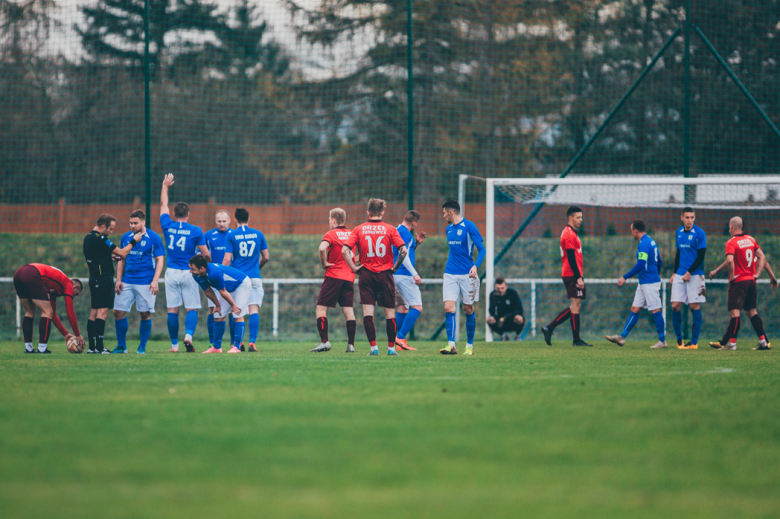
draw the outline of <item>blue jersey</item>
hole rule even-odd
[[[206,232],[205,236],[206,242],[210,252],[212,262],[217,263],[222,263],[223,261],[226,250],[226,242],[229,236],[233,232],[230,228],[223,232],[216,228]]]
[[[209,263],[207,266],[207,272],[205,276],[193,276],[197,283],[204,291],[211,287],[215,292],[224,289],[231,293],[235,291],[247,277],[245,274],[235,268],[215,263]]]
[[[485,255],[485,248],[483,244],[483,240],[477,228],[473,222],[463,219],[460,223],[448,225],[446,229],[449,252],[448,258],[445,269],[445,274],[458,275],[467,275],[473,266],[479,267]],[[473,249],[476,247],[479,252],[476,263],[473,259]]]
[[[412,233],[405,225],[401,224],[397,228],[400,236],[406,244],[408,252],[407,257],[411,264],[414,269],[415,263],[417,242]],[[413,276],[413,274],[403,265],[397,270],[396,275]],[[398,250],[394,245],[393,247],[394,263],[398,257]]]
[[[175,222],[167,213],[160,216],[161,225],[165,238],[165,242],[168,255],[168,268],[179,270],[189,270],[189,259],[193,257],[198,251],[199,245],[206,245],[204,233],[199,227],[185,222]]]
[[[637,263],[632,270],[622,277],[627,279],[636,275],[640,285],[646,284],[659,283],[660,279],[661,258],[659,253],[657,244],[649,235],[645,234],[640,240],[638,244],[636,253]]]
[[[690,231],[685,231],[684,226],[679,228],[676,233],[676,241],[680,256],[679,268],[677,270],[676,274],[681,276],[685,274],[697,259],[698,255],[698,251],[707,248],[706,235],[702,229],[694,225]],[[691,275],[704,275],[704,266],[702,263],[695,271],[691,272]]]
[[[149,229],[147,229],[141,240],[131,249],[126,258],[122,282],[129,284],[147,285],[152,282],[156,268],[156,257],[165,256],[165,249],[159,234]],[[131,231],[124,234],[121,238],[121,248],[127,247],[135,234]]]
[[[232,254],[231,266],[243,272],[251,278],[261,278],[259,263],[261,255],[261,251],[268,249],[264,236],[260,231],[250,228],[246,225],[242,225],[233,231],[226,241],[226,251]]]

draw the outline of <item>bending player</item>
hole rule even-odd
[[[190,272],[194,280],[203,290],[207,298],[213,302],[218,310],[214,314],[214,345],[201,353],[221,353],[222,340],[226,326],[225,319],[232,312],[236,321],[235,328],[236,340],[238,344],[243,337],[244,329],[244,317],[247,313],[249,302],[252,292],[252,284],[250,279],[247,275],[235,268],[229,266],[213,263],[209,263],[203,255],[195,255],[189,261]],[[239,349],[234,344],[227,353],[240,353]]]
[[[346,352],[350,353],[355,351],[354,346],[356,331],[356,320],[354,312],[354,284],[355,274],[348,266],[342,255],[343,244],[349,237],[351,233],[346,227],[346,212],[340,208],[333,208],[329,214],[329,225],[330,229],[324,236],[319,247],[319,257],[321,265],[325,272],[325,277],[319,293],[316,305],[316,321],[321,343],[309,352],[317,352],[330,351],[331,347],[328,335],[328,323],[327,314],[328,308],[335,308],[337,303],[341,306],[346,322],[348,341]],[[351,252],[354,258],[354,248]]]
[[[421,292],[419,286],[422,282],[421,278],[415,269],[416,253],[417,247],[422,244],[427,236],[425,232],[414,233],[415,228],[419,222],[421,216],[419,212],[410,209],[405,216],[403,221],[397,228],[399,234],[407,245],[408,255],[397,272],[393,275],[396,291],[396,318],[398,326],[398,331],[395,343],[401,350],[417,350],[407,344],[406,337],[412,330],[423,309]],[[398,258],[398,249],[393,246],[394,258]]]
[[[230,228],[231,218],[228,212],[224,210],[218,210],[215,215],[215,228],[205,233],[205,239],[211,257],[211,261],[215,263],[223,263],[223,259],[226,251],[226,241],[228,237],[232,232]],[[207,319],[207,328],[209,336],[209,344],[213,347],[213,329],[215,305],[209,298],[207,302],[209,309],[209,313]],[[234,322],[231,315],[229,322],[231,345],[233,344]]]
[[[729,232],[732,237],[726,244],[726,260],[709,274],[711,280],[724,268],[728,269],[729,286],[728,297],[728,310],[730,314],[730,320],[726,331],[720,342],[710,342],[710,346],[720,350],[737,350],[737,338],[740,326],[740,312],[744,309],[750,319],[759,340],[756,350],[769,350],[772,346],[767,340],[762,320],[757,312],[757,286],[756,281],[766,266],[773,289],[779,285],[772,269],[768,265],[764,254],[756,240],[743,232],[743,220],[739,217],[733,217],[729,223]]]
[[[572,206],[567,209],[567,225],[562,232],[560,240],[560,247],[562,263],[562,279],[567,291],[567,296],[570,300],[570,306],[561,311],[558,315],[550,324],[541,328],[547,345],[551,347],[551,338],[556,327],[568,320],[571,320],[573,346],[591,347],[592,346],[581,339],[581,322],[580,315],[582,300],[586,298],[586,292],[584,280],[582,245],[577,232],[582,224],[583,217],[581,209],[577,206]]]
[[[117,266],[117,280],[115,285],[116,299],[114,303],[114,312],[117,341],[117,346],[111,353],[127,353],[126,338],[129,326],[126,315],[135,303],[140,316],[140,342],[137,350],[137,354],[144,354],[146,346],[152,330],[152,315],[155,311],[156,296],[159,290],[159,279],[163,266],[165,251],[161,238],[157,233],[145,227],[145,213],[141,210],[135,210],[130,215],[129,224],[130,230],[121,237],[120,246],[125,247],[130,244],[136,234],[142,235],[136,245]]]
[[[190,274],[189,260],[199,250],[207,261],[211,259],[203,231],[199,227],[189,223],[189,206],[184,202],[178,202],[174,207],[174,218],[171,218],[168,204],[168,188],[174,184],[174,174],[167,174],[163,181],[160,200],[160,219],[168,252],[165,278],[167,306],[167,322],[171,346],[170,352],[175,353],[179,351],[178,341],[179,323],[179,307],[183,305],[187,311],[185,322],[185,333],[184,342],[187,352],[194,352],[193,337],[198,321],[198,310],[202,307],[197,283]]]
[[[238,226],[230,235],[226,242],[226,249],[222,264],[229,265],[249,276],[252,287],[252,291],[249,301],[249,343],[247,348],[249,352],[257,352],[256,343],[259,330],[259,310],[262,305],[264,293],[260,270],[269,260],[269,251],[263,233],[248,226],[250,218],[247,210],[243,208],[237,208],[234,213]],[[242,341],[235,329],[231,335],[231,346],[236,346],[243,352]]]
[[[473,344],[476,328],[476,317],[474,313],[474,304],[479,302],[480,281],[478,275],[478,269],[484,259],[486,252],[481,235],[475,225],[461,216],[459,203],[451,199],[442,205],[442,216],[448,223],[446,230],[449,251],[443,279],[443,296],[448,342],[448,346],[440,350],[440,354],[451,355],[457,354],[455,339],[455,320],[458,298],[462,299],[466,320],[467,340],[464,355],[473,355]],[[473,258],[474,247],[478,252],[476,263]]]
[[[670,277],[672,309],[672,321],[677,341],[677,349],[698,349],[698,342],[703,320],[701,309],[701,304],[706,302],[706,292],[704,272],[704,263],[707,245],[705,232],[695,224],[695,213],[693,208],[685,207],[681,216],[683,224],[676,232],[676,240],[677,248],[675,260],[675,274]],[[682,326],[682,304],[688,304],[693,315],[693,322],[691,342],[684,345]]]
[[[39,340],[37,353],[46,354],[52,353],[47,347],[50,334],[52,321],[67,341],[74,336],[83,349],[85,342],[79,331],[78,323],[73,304],[73,298],[79,295],[83,289],[83,283],[77,278],[70,279],[60,270],[50,266],[41,264],[28,264],[18,268],[13,277],[14,287],[25,313],[22,323],[22,328],[25,345],[25,353],[32,354],[37,352],[33,347],[33,325],[36,312],[36,307],[42,313],[39,322]],[[60,320],[56,312],[56,297],[64,297],[68,319],[70,325],[75,335],[70,334]]]
[[[607,340],[620,346],[624,345],[629,334],[634,326],[638,321],[642,308],[647,308],[653,316],[658,336],[658,342],[650,348],[655,349],[667,348],[665,337],[665,323],[661,312],[662,304],[660,293],[661,285],[660,273],[662,266],[662,262],[656,242],[646,233],[645,223],[641,220],[634,220],[630,228],[632,236],[638,241],[636,257],[638,262],[632,269],[618,280],[618,286],[622,287],[628,279],[636,275],[639,282],[635,295],[630,314],[620,335],[605,336]]]
[[[388,342],[388,355],[398,355],[395,346],[397,327],[395,316],[395,286],[392,275],[396,272],[408,254],[407,249],[396,228],[383,222],[386,205],[384,200],[372,198],[368,203],[368,221],[356,227],[342,245],[342,256],[352,271],[357,274],[360,269],[359,286],[360,296],[364,317],[364,328],[371,347],[370,355],[378,355],[378,348],[376,344],[376,331],[374,321],[374,307],[377,303],[384,309]],[[388,253],[388,246],[396,246],[399,250],[398,258],[393,263],[393,255]],[[356,268],[353,258],[353,250],[356,246],[360,257],[361,266]]]

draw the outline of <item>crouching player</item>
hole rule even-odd
[[[252,291],[252,284],[249,277],[235,268],[215,263],[210,263],[201,255],[195,255],[189,261],[190,271],[196,282],[203,290],[207,298],[215,304],[216,309],[214,313],[214,344],[202,353],[221,353],[222,339],[226,326],[225,320],[231,311],[235,319],[235,331],[236,345],[243,339],[245,326],[244,317],[247,313],[250,298]],[[227,353],[237,353],[241,350],[233,345]]]

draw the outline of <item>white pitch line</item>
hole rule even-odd
[[[382,377],[381,374],[375,374],[363,376],[358,375],[350,378],[380,378],[386,380],[485,380],[507,380],[530,379],[585,378],[632,378],[699,375],[728,374],[737,371],[731,368],[715,368],[711,370],[699,371],[675,371],[654,373],[612,374],[568,374],[570,373],[549,375],[542,374],[536,375],[504,376],[488,376],[484,377],[472,376],[436,376],[406,377]]]

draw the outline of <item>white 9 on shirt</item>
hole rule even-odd
[[[371,236],[367,235],[365,239],[367,243],[368,249],[367,257],[374,257],[376,256],[381,258],[385,256],[387,252],[386,244],[382,243],[382,239],[386,237],[383,235],[377,237],[375,247]]]

